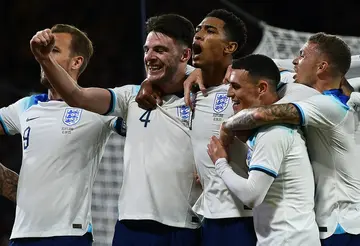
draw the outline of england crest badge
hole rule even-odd
[[[74,108],[66,108],[65,111],[63,118],[63,123],[68,126],[72,126],[78,123],[80,120],[82,112],[82,109]]]
[[[221,92],[217,93],[216,92],[214,100],[213,109],[216,113],[220,113],[222,112],[228,107],[230,99],[227,95],[227,94],[223,92],[219,93]]]
[[[190,117],[190,107],[183,105],[178,107],[177,106],[178,118],[179,116],[182,121],[189,121]]]

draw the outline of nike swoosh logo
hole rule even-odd
[[[27,118],[26,121],[26,122],[34,120],[38,118],[41,118],[39,117],[35,117],[31,118]]]

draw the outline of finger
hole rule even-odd
[[[43,30],[43,34],[42,32],[44,38],[47,40],[48,43],[50,40],[50,36],[48,32],[44,31]]]
[[[198,77],[197,81],[195,82],[198,84],[199,88],[203,95],[204,96],[206,97],[207,95],[207,90],[203,83],[203,80]]]
[[[42,33],[41,35],[36,36],[40,39],[41,43],[41,45],[46,46],[47,46],[48,42],[43,35]]]
[[[208,146],[207,152],[209,156],[212,156],[212,152],[210,148]]]
[[[156,108],[156,100],[151,96],[143,96],[145,97],[141,97],[140,96],[141,100],[137,101],[139,105],[139,107],[140,107],[147,110]]]
[[[192,109],[191,100],[191,95],[190,97],[191,89],[191,85],[192,87],[191,83],[189,83],[188,79],[190,78],[187,78],[184,83],[184,97],[185,103],[186,105],[191,107]]]
[[[224,79],[223,80],[224,85],[225,84],[229,83],[230,76],[231,72],[231,65],[229,65],[226,72]]]
[[[156,104],[160,106],[163,104],[162,98],[158,95],[155,95],[154,97],[156,101]]]
[[[41,41],[36,35],[32,38],[31,43],[40,44],[41,44]]]
[[[216,144],[220,143],[220,141],[216,136],[212,136],[212,138],[211,139],[214,144]]]

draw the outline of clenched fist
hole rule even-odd
[[[37,60],[40,61],[46,59],[48,59],[50,54],[53,49],[55,43],[55,39],[50,29],[46,29],[41,31],[40,31],[35,34],[30,41],[30,47],[32,52]]]

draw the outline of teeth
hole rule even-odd
[[[148,66],[148,69],[151,70],[157,70],[161,68],[158,66]]]

